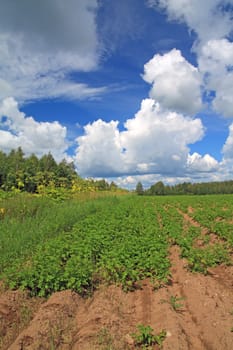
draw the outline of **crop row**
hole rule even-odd
[[[191,208],[191,213],[188,214],[195,220],[210,231],[214,233],[227,242],[232,248],[233,242],[233,199],[232,195],[214,195],[210,196],[206,196],[190,197],[186,198],[186,202],[184,199],[182,202],[183,207],[186,211]]]

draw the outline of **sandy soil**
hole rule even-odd
[[[69,290],[53,294],[47,301],[35,298],[29,298],[26,293],[18,291],[6,291],[0,293],[0,350],[50,350],[54,349],[69,350],[129,350],[138,349],[135,345],[132,335],[136,330],[137,324],[150,325],[156,334],[165,329],[167,333],[166,338],[163,343],[163,350],[233,350],[233,267],[220,266],[210,269],[207,276],[191,273],[186,268],[186,263],[179,255],[179,247],[173,246],[170,251],[171,266],[171,283],[155,291],[149,280],[142,281],[141,289],[126,293],[118,286],[102,286],[89,298],[83,298]],[[158,349],[157,344],[152,349]],[[189,220],[186,216],[185,220]]]

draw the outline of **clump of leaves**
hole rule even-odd
[[[141,347],[143,349],[151,349],[152,346],[156,344],[160,346],[161,348],[163,342],[166,337],[166,330],[162,330],[159,334],[154,334],[153,332],[153,328],[152,328],[148,325],[139,324],[137,327],[137,332],[132,334],[132,336],[134,340],[137,347]]]
[[[162,303],[169,303],[171,306],[173,310],[178,311],[185,306],[180,302],[182,301],[186,298],[182,297],[178,297],[177,295],[171,295],[169,299],[170,300],[166,300],[162,299],[161,302]]]
[[[184,297],[179,297],[175,295],[176,296],[171,295],[170,298],[170,305],[172,306],[173,310],[177,311],[178,310],[183,307],[183,304],[179,302],[184,300]]]

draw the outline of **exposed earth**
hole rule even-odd
[[[197,273],[192,273],[187,270],[185,260],[180,258],[179,246],[174,246],[170,249],[171,269],[171,279],[170,284],[156,290],[149,280],[142,281],[140,288],[132,292],[124,292],[120,286],[109,286],[103,285],[90,297],[84,298],[69,290],[55,293],[47,300],[39,298],[30,298],[25,291],[1,291],[0,296],[0,350],[50,350],[54,349],[69,350],[130,350],[143,348],[136,346],[132,333],[136,333],[138,324],[149,325],[153,328],[155,334],[159,334],[162,330],[166,330],[166,337],[163,343],[163,350],[233,350],[233,266],[219,266],[209,269],[207,276]],[[159,349],[159,345],[153,345],[150,349]]]

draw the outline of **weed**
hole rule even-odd
[[[160,347],[161,347],[163,342],[166,337],[166,330],[162,330],[158,335],[153,334],[153,329],[148,325],[146,326],[140,323],[137,327],[138,331],[137,333],[133,333],[132,336],[134,340],[137,347],[141,347],[143,349],[151,349],[152,346],[156,344]]]
[[[97,342],[99,346],[105,350],[113,350],[113,340],[112,336],[107,328],[103,327],[103,329],[102,327],[97,335]]]
[[[162,303],[169,303],[174,311],[180,311],[181,307],[182,309],[184,305],[181,303],[179,302],[185,299],[184,297],[178,297],[176,294],[175,296],[171,295],[169,299],[169,300],[162,299],[161,302]]]
[[[62,345],[60,344],[64,344],[64,334],[68,332],[70,325],[69,321],[68,324],[64,324],[64,321],[58,320],[58,322],[53,323],[50,321],[49,320],[48,326],[49,329],[48,336],[49,350],[53,350],[57,349]]]
[[[179,297],[171,295],[170,298],[170,305],[172,306],[173,310],[177,311],[178,310],[183,307],[183,304],[179,302],[185,299],[184,297]]]
[[[27,325],[31,319],[32,317],[32,312],[31,308],[24,304],[23,304],[20,309],[20,323],[21,323],[23,327]]]

